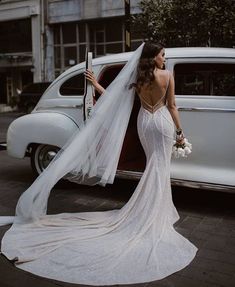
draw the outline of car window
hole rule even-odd
[[[235,64],[206,63],[200,64],[186,63],[188,64],[176,64],[174,68],[175,80],[175,93],[178,95],[203,95],[226,96],[235,96]]]
[[[84,74],[82,73],[79,74],[74,76],[70,78],[61,85],[60,90],[60,94],[63,96],[79,96],[84,95]]]
[[[106,89],[109,85],[117,76],[121,70],[123,68],[124,64],[117,64],[113,65],[107,66],[101,71],[100,75],[98,79],[99,84]],[[96,90],[96,98],[100,97],[99,96],[99,94]]]

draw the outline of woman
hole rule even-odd
[[[142,108],[153,113],[159,108],[164,105],[166,105],[166,98],[167,100],[167,107],[171,115],[176,127],[176,142],[183,145],[184,141],[184,137],[180,122],[178,110],[176,106],[175,100],[174,87],[174,78],[172,74],[168,71],[162,70],[165,64],[165,51],[164,47],[160,44],[156,45],[152,44],[145,44],[141,57],[138,68],[137,80],[137,84],[131,85],[136,87],[136,91],[140,98]],[[100,94],[104,93],[105,89],[99,84],[91,71],[87,70],[85,73],[86,78],[91,82],[94,87]],[[161,99],[161,94],[163,95]]]
[[[12,227],[5,235],[2,242],[2,252],[10,259],[15,259],[18,267],[41,276],[74,283],[97,285],[125,284],[147,282],[163,278],[183,268],[190,263],[196,254],[197,248],[185,238],[175,231],[173,225],[179,218],[171,197],[170,174],[170,162],[175,123],[180,135],[178,139],[183,144],[183,137],[178,114],[174,99],[174,84],[172,75],[167,71],[161,70],[164,62],[164,47],[151,44],[142,44],[136,51],[113,83],[104,91],[98,86],[92,74],[88,72],[87,76],[93,82],[94,86],[104,92],[96,104],[91,118],[86,124],[84,128],[75,135],[64,148],[60,154],[43,173],[21,197],[17,205],[16,218]],[[66,174],[72,180],[80,181],[89,179],[94,183],[98,182],[102,184],[113,181],[115,174],[122,144],[133,104],[135,89],[141,99],[141,107],[137,122],[140,139],[145,151],[147,159],[146,168],[140,181],[129,201],[121,209],[102,212],[71,213],[52,215],[46,215],[47,199],[51,189],[57,180]]]

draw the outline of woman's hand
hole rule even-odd
[[[91,82],[94,87],[96,86],[98,82],[97,81],[95,77],[93,72],[87,69],[84,73],[84,74],[86,78],[87,79]]]
[[[186,144],[185,143],[184,137],[185,139],[184,134],[181,128],[177,128],[179,129],[176,129],[176,143],[180,145]]]
[[[84,74],[86,78],[87,79],[88,79],[97,91],[101,94],[106,90],[97,82],[97,81],[96,77],[95,77],[93,72],[87,69],[84,73]]]
[[[176,143],[180,145],[186,144],[185,143],[185,141],[183,137],[182,139],[180,139],[176,140]]]

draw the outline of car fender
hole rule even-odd
[[[51,113],[42,112],[38,113],[34,113],[22,116],[13,121],[10,125],[7,132],[7,150],[9,155],[13,157],[20,158],[24,157],[28,146],[33,143],[53,145],[55,146],[62,147],[66,142],[74,133],[79,128],[75,122],[70,118],[64,114],[56,113]]]

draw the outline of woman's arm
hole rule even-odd
[[[86,70],[84,73],[84,74],[86,78],[87,79],[91,82],[94,87],[100,94],[104,93],[105,89],[98,83],[93,73],[94,72],[89,71],[91,70]]]
[[[175,100],[175,85],[174,78],[171,72],[169,72],[170,74],[169,84],[167,92],[167,106],[170,113],[175,124],[176,128],[176,135],[179,134],[176,137],[177,142],[182,143],[184,142],[184,137],[180,120],[179,112],[178,111]]]

